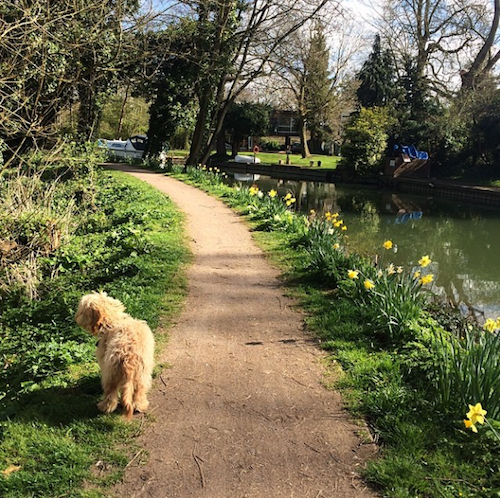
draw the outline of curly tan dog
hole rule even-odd
[[[96,354],[101,371],[104,396],[97,406],[102,412],[109,413],[113,412],[118,406],[118,393],[121,392],[121,402],[126,420],[131,420],[134,410],[142,412],[146,411],[149,405],[147,394],[152,382],[151,376],[154,365],[154,338],[150,329],[145,321],[135,319],[126,313],[124,305],[116,299],[110,297],[104,292],[94,292],[81,298],[75,317],[76,323],[91,334],[99,338]]]

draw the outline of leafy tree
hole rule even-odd
[[[0,135],[8,146],[6,166],[26,147],[39,147],[52,142],[57,138],[55,125],[60,112],[75,101],[75,94],[80,98],[80,130],[88,137],[96,122],[96,106],[111,77],[121,65],[120,56],[125,40],[122,24],[125,18],[137,4],[137,0],[63,0],[56,2],[48,2],[44,0],[4,0],[0,7],[0,108]]]
[[[233,103],[228,112],[224,123],[225,129],[231,134],[232,152],[233,157],[237,154],[239,145],[245,136],[257,136],[266,134],[269,129],[270,123],[270,108],[265,104],[246,102],[240,103]]]
[[[357,96],[360,104],[364,107],[384,106],[391,104],[396,95],[396,83],[397,75],[396,70],[392,56],[389,50],[382,51],[380,35],[376,34],[371,53],[358,73],[357,78],[360,82],[357,92]]]
[[[343,157],[339,166],[341,170],[351,177],[360,176],[372,176],[382,170],[383,165],[383,161],[387,148],[389,133],[392,121],[387,108],[361,108],[359,112],[353,119],[346,129],[342,153]]]
[[[188,163],[206,162],[223,127],[225,117],[231,105],[246,88],[257,78],[265,74],[268,68],[268,62],[277,49],[287,43],[290,35],[296,31],[317,14],[331,0],[321,0],[311,3],[305,3],[301,0],[223,0],[217,3],[210,0],[201,0],[194,4],[194,14],[198,28],[198,34],[194,37],[196,49],[193,53],[193,60],[200,69],[196,87],[198,103],[198,113]]]
[[[148,135],[149,154],[157,154],[166,146],[170,147],[179,128],[193,129],[196,115],[196,83],[199,73],[199,67],[190,59],[193,49],[193,33],[195,29],[195,24],[189,20],[182,20],[163,32],[153,34],[151,43],[154,57],[150,64],[154,66],[155,70],[151,85],[147,90],[152,101],[150,109],[150,115]]]

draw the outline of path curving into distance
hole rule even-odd
[[[163,175],[125,165],[114,165],[113,169],[119,169],[147,182],[166,194],[185,213],[194,261],[188,272],[188,296],[185,309],[170,333],[170,339],[159,360],[170,365],[155,382],[150,396],[152,421],[137,442],[148,456],[145,464],[141,455],[128,465],[123,482],[112,489],[112,496],[124,498],[357,498],[378,496],[358,477],[358,471],[376,450],[373,444],[363,444],[356,434],[359,430],[343,409],[339,394],[323,387],[321,359],[325,356],[304,328],[303,317],[291,299],[285,297],[277,272],[267,261],[263,253],[253,242],[249,231],[240,218],[222,203],[197,189]]]

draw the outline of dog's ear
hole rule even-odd
[[[92,307],[89,311],[90,313],[91,333],[94,335],[98,335],[100,327],[103,325],[103,315],[99,307],[95,306],[96,307]]]

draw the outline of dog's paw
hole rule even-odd
[[[136,411],[141,412],[145,412],[148,410],[149,406],[149,401],[145,400],[136,403],[134,407]]]
[[[117,406],[117,403],[111,403],[107,400],[103,400],[96,404],[98,405],[97,406],[98,410],[104,413],[111,413],[116,410]]]

